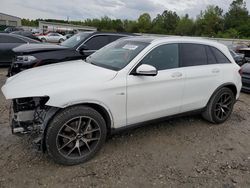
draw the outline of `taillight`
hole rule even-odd
[[[239,71],[240,76],[244,75],[243,74],[242,67]]]

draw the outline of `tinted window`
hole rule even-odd
[[[182,67],[192,66],[205,65],[207,64],[207,60],[206,49],[204,45],[196,44],[182,44],[180,45],[181,53],[181,61]]]
[[[89,50],[97,50],[103,47],[109,43],[108,36],[96,36],[92,38],[85,43],[86,45]]]
[[[179,66],[179,59],[178,48],[178,44],[165,44],[167,45],[162,45],[154,49],[148,54],[146,56],[141,62],[141,64],[146,64],[154,66],[157,70],[163,70],[167,69],[176,68]]]
[[[208,65],[209,64],[216,64],[217,62],[215,57],[210,47],[206,46],[207,58]]]
[[[3,35],[5,36],[0,36],[0,43],[26,43],[24,41],[18,38],[16,38],[11,36]]]
[[[62,43],[61,44],[62,46],[71,47],[75,47],[81,43],[82,43],[82,41],[86,39],[91,33],[92,35],[92,32],[81,32],[83,33],[79,33],[71,37]]]
[[[226,63],[230,63],[230,62],[224,54],[217,49],[213,47],[210,47],[216,59],[217,63],[222,64]]]
[[[125,36],[117,35],[110,35],[109,37],[109,41],[112,42],[121,38]]]

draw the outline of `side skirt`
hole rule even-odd
[[[202,108],[197,110],[186,112],[174,115],[164,117],[151,120],[134,124],[129,125],[118,128],[112,128],[111,131],[111,135],[117,134],[123,132],[137,128],[146,126],[150,124],[163,122],[167,120],[179,117],[195,115],[195,114],[199,114],[205,111],[206,108]]]

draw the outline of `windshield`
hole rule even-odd
[[[86,38],[91,34],[93,33],[91,32],[81,32],[83,33],[79,33],[73,36],[61,43],[62,46],[68,47],[72,48],[75,47]]]
[[[130,63],[130,61],[138,55],[149,43],[142,42],[129,40],[119,40],[115,42],[114,42],[99,50],[90,56],[86,59],[86,62],[89,63],[102,67],[117,71],[120,70]]]

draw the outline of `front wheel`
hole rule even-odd
[[[215,123],[217,124],[225,122],[230,116],[233,110],[233,107],[236,101],[235,96],[232,90],[224,87],[225,88],[222,88],[213,95],[210,100],[206,108],[205,112],[203,112],[202,116],[207,120],[213,123]]]
[[[46,41],[46,39],[45,38],[41,38],[41,40],[44,44]]]
[[[69,165],[73,165],[77,164],[82,163],[92,158],[101,148],[105,142],[107,132],[106,127],[105,121],[101,115],[95,110],[89,107],[83,106],[76,106],[74,107],[70,107],[58,113],[53,119],[49,125],[46,135],[46,144],[48,153],[52,159],[56,162],[60,164]]]
[[[60,43],[64,42],[64,39],[60,39],[59,42]]]

